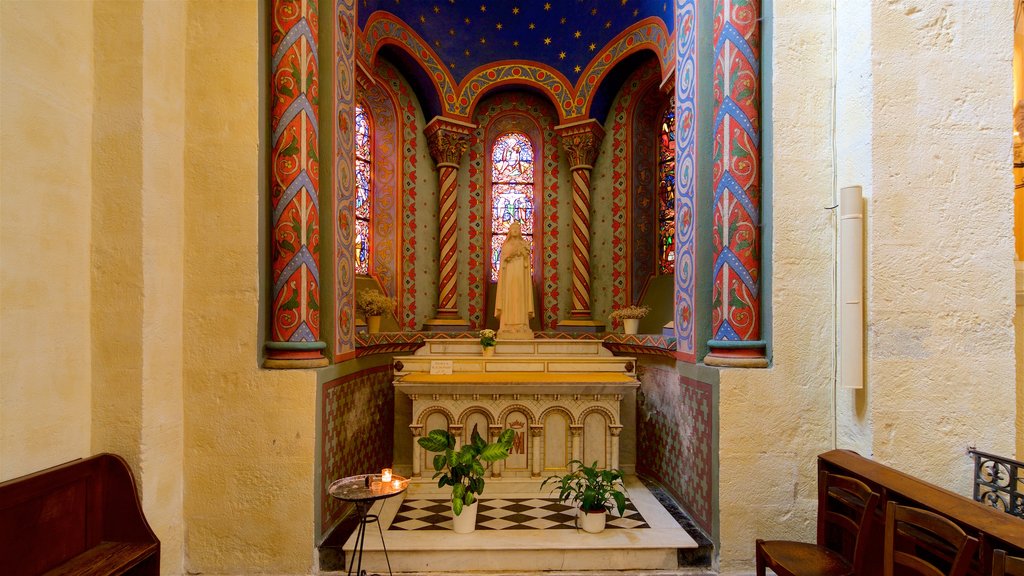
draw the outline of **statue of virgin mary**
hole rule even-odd
[[[499,322],[498,339],[532,339],[534,335],[529,323],[534,314],[534,299],[531,270],[531,255],[529,246],[521,235],[521,226],[519,222],[515,222],[510,225],[509,233],[500,250],[500,264],[496,292],[494,313]]]

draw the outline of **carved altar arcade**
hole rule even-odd
[[[635,392],[640,384],[635,377],[635,358],[614,356],[597,340],[536,339],[532,340],[500,340],[492,356],[484,356],[476,339],[428,340],[413,356],[395,357],[396,404],[405,404],[396,411],[396,431],[405,426],[412,435],[400,434],[396,439],[396,467],[406,463],[413,478],[433,476],[433,455],[420,448],[416,440],[433,429],[448,429],[461,442],[469,442],[474,429],[493,442],[503,428],[517,430],[511,456],[490,469],[491,478],[536,478],[566,470],[568,462],[574,459],[631,472],[635,463]]]

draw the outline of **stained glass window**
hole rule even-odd
[[[673,98],[662,118],[659,145],[658,174],[659,178],[658,191],[658,234],[659,274],[670,274],[674,272],[675,242],[675,104]]]
[[[369,116],[363,106],[357,105],[355,109],[355,165],[356,171],[355,270],[356,274],[368,275],[370,270],[371,234],[372,197],[371,193],[372,173],[371,132]]]
[[[509,228],[513,222],[520,221],[523,239],[530,245],[532,255],[534,197],[534,149],[526,134],[515,132],[501,134],[494,142],[492,151],[491,188],[491,281],[496,282],[498,277],[500,248],[508,234]]]

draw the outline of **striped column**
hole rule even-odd
[[[712,337],[705,363],[710,365],[759,367],[766,366],[765,343],[761,338],[760,309],[761,242],[760,223],[761,188],[760,140],[760,0],[715,0],[713,29],[714,47],[714,123],[713,184],[714,190],[712,236],[713,267],[712,314]]]
[[[438,305],[436,317],[424,323],[424,330],[443,331],[460,331],[468,329],[470,323],[460,317],[457,308],[457,179],[460,161],[468,147],[471,133],[477,126],[437,116],[424,128],[431,154],[438,168],[439,178],[439,260]]]
[[[604,327],[603,322],[596,322],[592,319],[590,293],[590,214],[591,210],[590,195],[590,178],[600,143],[604,135],[603,129],[595,119],[556,127],[570,165],[573,192],[572,241],[572,304],[568,319],[558,321],[558,328],[569,331],[601,331]]]
[[[270,190],[272,235],[271,243],[272,293],[271,337],[266,346],[265,366],[272,368],[294,368],[323,366],[328,363],[323,353],[326,343],[320,342],[319,259],[319,232],[318,67],[317,51],[318,33],[317,3],[307,0],[272,0],[270,17],[272,67],[270,112],[272,145]]]

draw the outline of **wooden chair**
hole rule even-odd
[[[1003,550],[997,549],[993,551],[992,562],[992,576],[1024,576],[1024,558],[1010,556]]]
[[[883,572],[884,576],[909,573],[925,576],[964,576],[970,568],[978,545],[978,540],[968,535],[956,524],[944,517],[923,509],[899,505],[891,501],[887,504],[885,530]]]
[[[780,576],[837,576],[860,575],[872,524],[880,496],[862,482],[854,478],[820,471],[818,483],[817,544],[789,541],[756,540],[756,576],[765,576],[767,567]]]

